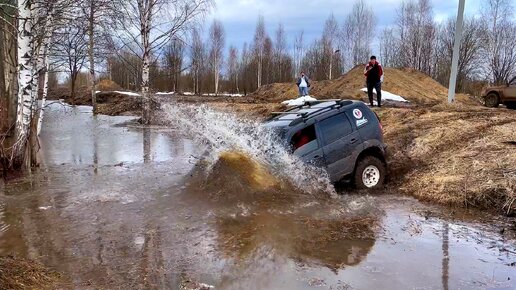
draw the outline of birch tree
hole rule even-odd
[[[335,59],[335,55],[337,50],[337,43],[339,30],[337,21],[332,13],[325,23],[323,31],[322,40],[323,48],[324,52],[323,57],[323,62],[326,69],[327,74],[327,78],[331,80],[333,78],[334,72],[333,74]]]
[[[346,59],[346,68],[349,69],[359,64],[366,63],[371,53],[371,46],[376,26],[376,20],[373,9],[362,0],[358,0],[353,5],[352,10],[346,18],[342,28],[341,46],[342,45],[346,52],[345,61]]]
[[[194,28],[191,34],[191,39],[192,43],[190,47],[191,70],[191,74],[193,79],[193,88],[195,94],[201,94],[201,82],[204,71],[205,66],[206,52],[205,45],[201,37],[199,30],[196,28]]]
[[[265,49],[265,42],[267,37],[265,27],[264,17],[260,15],[258,21],[255,32],[254,39],[254,52],[256,60],[257,66],[256,74],[257,76],[257,87],[260,88],[262,84],[263,68],[264,57]]]
[[[179,38],[181,33],[191,25],[196,18],[203,15],[211,8],[212,0],[128,0],[121,5],[122,15],[118,24],[118,31],[122,47],[130,49],[142,59],[142,73],[141,92],[143,104],[142,123],[149,124],[151,120],[151,110],[150,81],[149,77],[150,71],[150,66],[159,51],[173,38]],[[136,49],[133,48],[131,44],[135,45]]]
[[[210,59],[212,70],[214,76],[215,94],[217,95],[219,91],[219,85],[220,75],[222,67],[223,61],[223,53],[225,37],[224,35],[224,31],[221,21],[214,20],[210,29],[210,41],[211,45],[210,52]]]
[[[238,84],[239,80],[239,69],[238,50],[236,47],[232,46],[231,45],[229,49],[227,67],[228,71],[227,76],[228,74],[228,80],[230,81],[231,91],[233,92],[240,93]]]
[[[37,88],[36,78],[35,59],[34,55],[35,39],[33,32],[33,22],[36,15],[34,4],[29,0],[20,0],[18,3],[18,31],[17,35],[18,51],[18,94],[17,117],[15,129],[15,141],[12,153],[12,160],[15,166],[23,166],[30,167],[30,160],[28,143],[36,96],[36,92],[33,88]]]
[[[304,31],[302,31],[295,37],[294,46],[294,77],[301,72],[301,63],[304,56]]]
[[[87,18],[88,52],[88,59],[89,71],[91,86],[91,90],[90,90],[93,109],[93,114],[97,114],[96,89],[97,82],[96,77],[95,63],[96,61],[95,52],[97,44],[97,34],[100,27],[107,26],[110,21],[110,16],[115,16],[115,8],[117,1],[107,0],[87,0],[82,3],[82,14]]]

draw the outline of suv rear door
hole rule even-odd
[[[290,138],[290,145],[293,151],[293,154],[298,156],[305,162],[311,163],[317,166],[324,166],[323,153],[320,140],[320,135],[317,135],[315,126],[316,125],[312,124],[307,126],[296,131]]]
[[[339,114],[332,116],[321,121],[316,124],[316,127],[319,132],[321,137],[322,147],[328,172],[332,181],[337,181],[346,175],[352,173],[354,169],[354,165],[351,158],[354,151],[360,151],[363,146],[361,138],[358,132],[349,120],[345,113],[339,113]]]

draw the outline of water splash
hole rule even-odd
[[[222,152],[233,151],[242,152],[268,168],[274,176],[289,182],[298,189],[308,193],[317,193],[324,192],[336,197],[335,190],[325,170],[303,162],[297,157],[289,153],[275,132],[254,120],[239,118],[234,114],[215,110],[205,105],[163,104],[164,118],[183,133],[194,139],[196,142],[206,144],[208,148],[206,157],[213,165]]]

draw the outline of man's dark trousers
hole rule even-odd
[[[377,95],[377,99],[378,107],[381,107],[381,83],[380,81],[376,83],[367,83],[367,91],[369,99],[371,106],[373,106],[373,87],[376,91]]]

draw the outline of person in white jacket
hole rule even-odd
[[[302,96],[307,96],[310,86],[310,81],[308,77],[303,73],[305,72],[301,72],[301,74],[297,81],[297,85],[299,89],[299,95]]]

